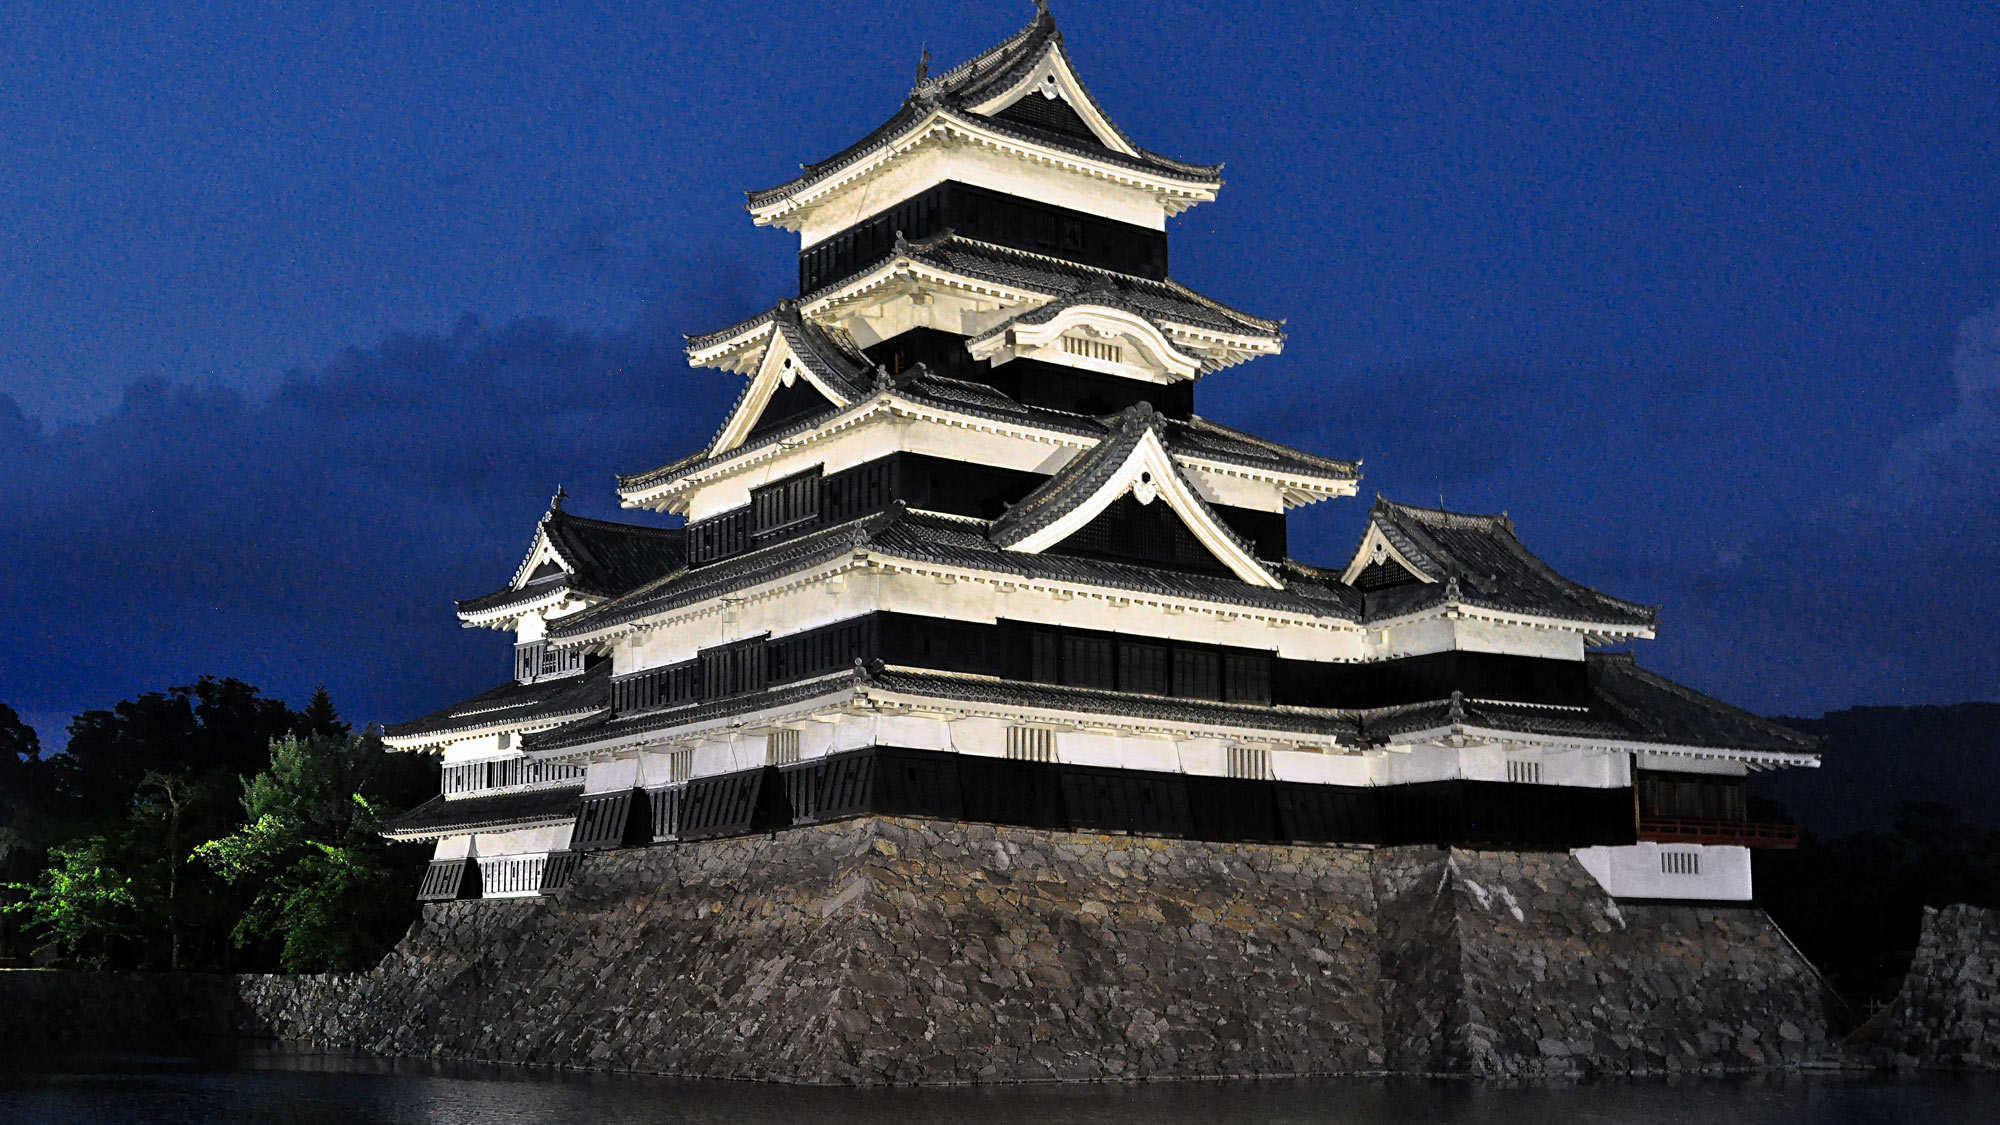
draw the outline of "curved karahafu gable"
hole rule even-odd
[[[1161,383],[1197,378],[1214,365],[1200,355],[1183,351],[1157,322],[1113,288],[1103,287],[1050,303],[1005,322],[967,341],[968,352],[975,358],[998,366],[1020,357]]]

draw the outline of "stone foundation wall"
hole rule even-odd
[[[1923,1066],[2000,1070],[2000,911],[1956,905],[1939,910],[1927,908],[1920,942],[1898,996],[1888,1010],[1881,1045],[1890,1052]]]
[[[1403,1071],[1504,1076],[1744,1069],[1801,1061],[1825,1038],[1816,978],[1758,909],[1614,905],[1568,855],[1210,843],[867,817],[779,834],[592,854],[560,897],[430,905],[403,943],[369,974],[241,978],[243,1028],[253,1033],[386,1053],[807,1083],[940,1083]]]

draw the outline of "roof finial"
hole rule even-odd
[[[550,510],[558,512],[563,511],[563,504],[569,496],[566,491],[560,483],[550,502]]]
[[[1463,691],[1455,690],[1451,693],[1448,719],[1454,725],[1463,725],[1468,718],[1465,706],[1465,697]]]
[[[1034,0],[1034,4],[1037,18],[1051,18],[1051,14],[1049,8],[1048,0]]]
[[[931,55],[926,46],[921,48],[920,60],[916,71],[915,86],[920,86],[928,80]]]

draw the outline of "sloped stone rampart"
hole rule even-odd
[[[430,905],[404,942],[369,974],[240,978],[246,1031],[384,1053],[789,1082],[882,1084],[1398,1072],[1525,1076],[1747,1069],[1800,1062],[1823,1043],[1816,977],[1757,909],[1616,905],[1568,855],[1209,843],[870,817],[766,836],[600,853],[587,858],[568,891],[549,900]]]
[[[1974,1069],[2000,1069],[2000,910],[1983,910],[1965,904],[1926,910],[1921,937],[1910,970],[1889,1010],[1880,1044],[1890,1052],[1922,1066]]]

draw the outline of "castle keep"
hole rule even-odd
[[[1052,18],[1041,5],[1029,26],[967,63],[919,77],[903,104],[876,130],[784,183],[748,195],[753,221],[798,234],[798,295],[752,318],[689,339],[689,363],[741,375],[744,391],[708,444],[617,482],[624,507],[680,517],[675,529],[582,519],[553,501],[514,574],[498,591],[457,603],[461,622],[516,635],[513,676],[493,690],[385,732],[392,749],[442,756],[443,792],[386,829],[437,849],[418,894],[427,901],[556,897],[595,852],[804,831],[870,818],[1007,833],[1112,834],[1220,845],[1426,848],[1538,854],[1586,872],[1605,903],[1747,902],[1750,848],[1788,844],[1792,829],[1748,820],[1743,783],[1749,771],[1817,765],[1814,741],[1657,676],[1616,646],[1653,637],[1657,612],[1559,575],[1526,547],[1508,516],[1455,513],[1377,499],[1352,557],[1313,563],[1292,556],[1286,518],[1302,506],[1354,497],[1360,466],[1219,425],[1196,408],[1236,367],[1283,351],[1282,324],[1185,287],[1170,276],[1168,221],[1221,190],[1220,169],[1139,148],[1081,83]]]

